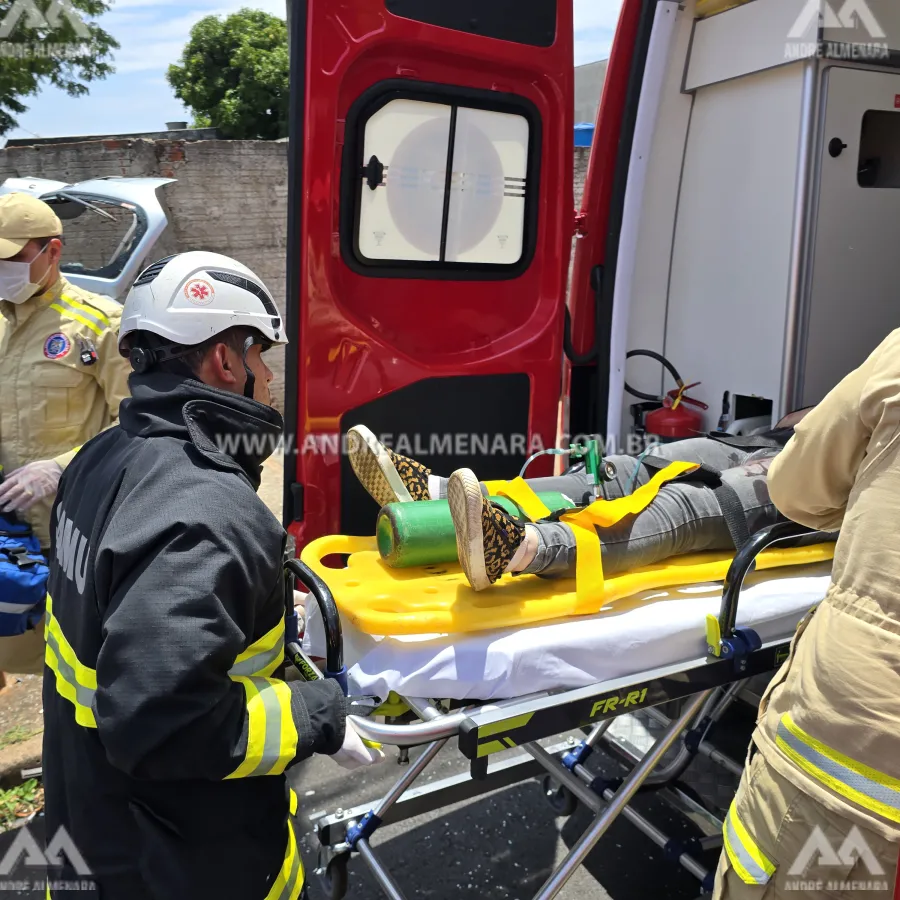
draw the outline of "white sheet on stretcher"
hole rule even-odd
[[[719,613],[723,585],[709,584],[675,589],[650,591],[640,596],[641,603],[617,614],[615,606],[597,616],[519,629],[470,635],[373,638],[344,623],[344,649],[352,694],[387,697],[389,691],[412,697],[486,701],[519,697],[537,691],[583,687],[603,681],[645,673],[656,668],[691,662],[706,655],[706,615]],[[747,577],[739,605],[737,625],[755,629],[764,643],[791,637],[803,616],[823,599],[830,582],[831,563]],[[325,656],[321,621],[314,603],[308,603],[304,649],[315,657]]]

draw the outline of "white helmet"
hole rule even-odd
[[[127,357],[129,353],[127,337],[138,330],[151,332],[177,345],[188,346],[197,345],[237,325],[255,329],[273,344],[287,344],[284,324],[272,297],[265,285],[250,269],[233,259],[213,252],[191,251],[160,260],[149,267],[136,280],[124,303],[119,341],[120,354]]]

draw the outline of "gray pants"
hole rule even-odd
[[[697,483],[666,483],[646,510],[611,527],[597,529],[602,548],[604,575],[614,575],[680,555],[697,552],[734,549],[734,543],[713,488]],[[722,472],[722,481],[736,491],[751,534],[777,522],[780,516],[768,497],[767,472],[776,450],[743,451],[709,438],[698,438],[657,446],[652,451],[652,456],[670,461],[704,464]],[[537,524],[539,547],[536,557],[524,573],[560,578],[575,577],[576,544],[572,530],[564,524]],[[627,496],[650,480],[652,473],[636,457],[617,456],[608,458],[617,468],[617,479],[604,486],[604,498],[611,500]],[[528,484],[535,492],[559,492],[569,497],[578,505],[587,505],[594,498],[585,473],[575,473],[562,476],[529,480]],[[441,496],[447,496],[445,480],[441,486]]]
[[[604,574],[613,575],[688,553],[734,549],[734,543],[713,488],[697,483],[667,483],[646,510],[611,527],[596,529],[601,542]],[[736,491],[751,534],[777,521],[780,516],[768,497],[767,480],[768,467],[777,450],[743,451],[708,438],[697,438],[653,448],[652,456],[673,461],[702,463],[723,472],[721,480]],[[573,530],[562,524],[538,524],[539,551],[526,573],[554,577],[574,577],[576,552]],[[610,457],[618,472],[616,480],[605,486],[605,497],[610,500],[626,496],[649,481],[653,474],[633,456]],[[591,489],[583,472],[558,477],[532,480],[528,483],[536,492],[559,491],[580,505]]]

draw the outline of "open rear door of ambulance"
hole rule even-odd
[[[607,66],[579,217],[579,237],[574,256],[564,345],[568,362],[568,414],[564,423],[565,431],[573,436],[592,435],[601,438],[608,452],[624,452],[627,448],[617,426],[609,424],[611,370],[624,362],[624,353],[613,338],[614,299],[628,194],[629,175],[634,159],[647,145],[635,146],[636,131],[654,29],[663,7],[676,5],[665,0],[622,0],[618,23]]]
[[[354,480],[346,451],[348,429],[361,422],[398,452],[418,458],[440,475],[467,466],[486,479],[516,476],[532,450],[555,446],[561,393],[564,302],[573,226],[573,0],[460,0],[424,3],[419,0],[294,0],[292,14],[292,125],[287,320],[285,521],[299,548],[326,533],[373,534],[377,507]],[[549,474],[552,461],[544,456],[528,473]]]

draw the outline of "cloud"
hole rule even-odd
[[[575,64],[580,65],[608,58],[621,10],[622,0],[574,0],[575,50]]]
[[[574,0],[574,18],[576,35],[581,29],[603,28],[614,31],[620,15],[622,0]]]
[[[165,79],[168,66],[178,61],[193,25],[207,15],[227,15],[245,7],[259,8],[284,18],[287,0],[115,0],[112,9],[97,20],[121,44],[114,61],[116,73],[105,81],[93,83],[87,97],[73,98],[49,86],[36,97],[27,99],[29,110],[19,118],[21,127],[7,137],[87,135],[161,130],[166,121],[189,119],[189,115],[173,94]],[[622,0],[574,0],[576,65],[607,58],[612,42]]]

